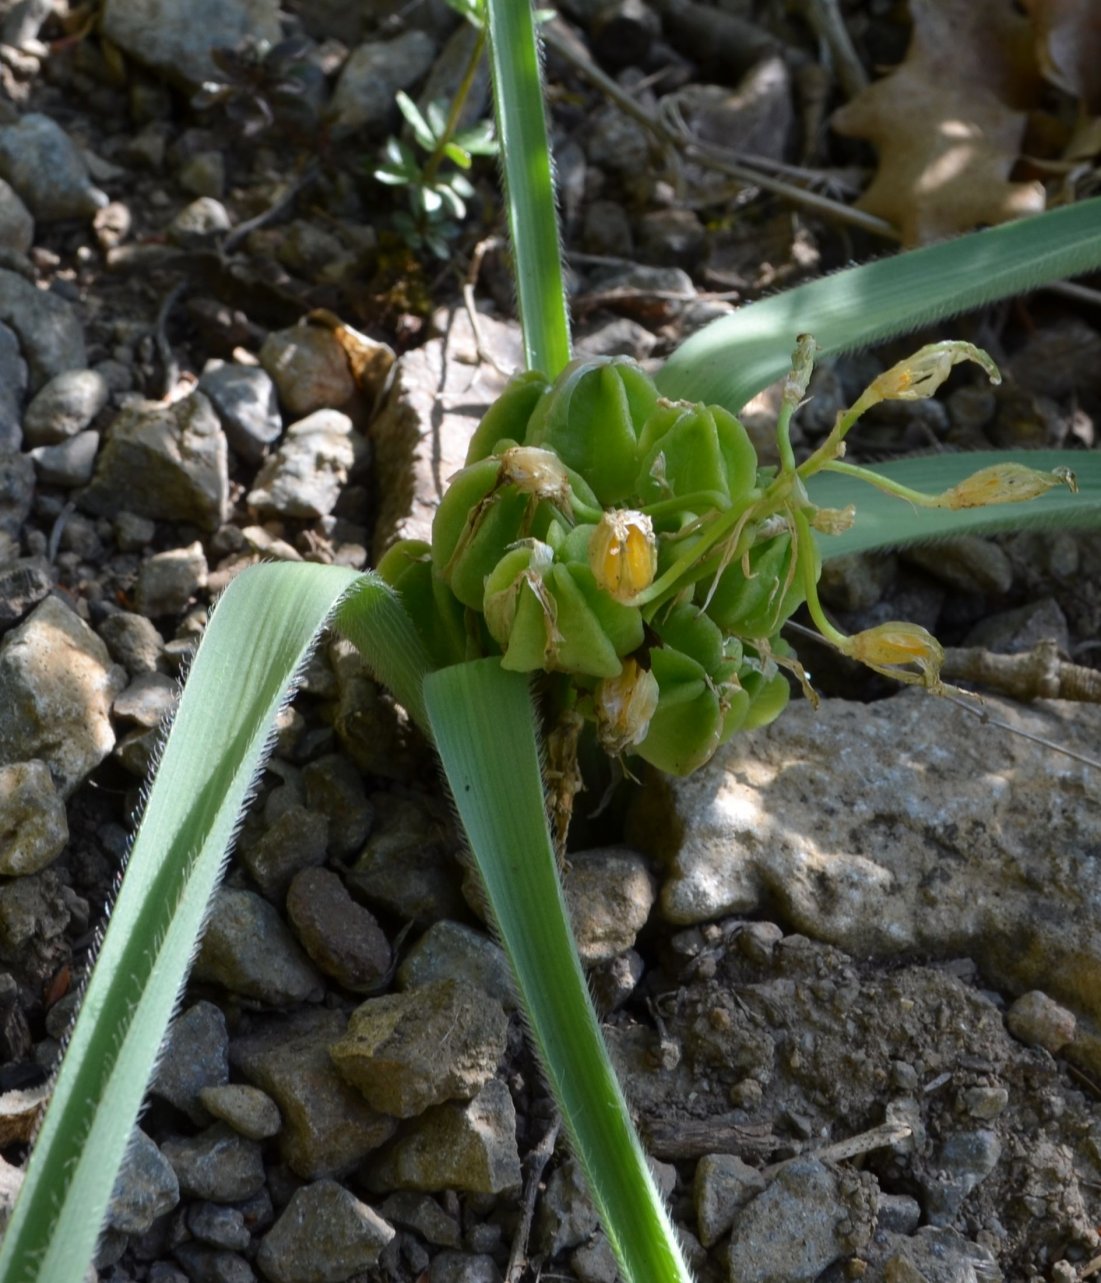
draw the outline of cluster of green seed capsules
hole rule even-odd
[[[613,756],[635,755],[665,771],[683,776],[706,762],[735,732],[764,725],[779,715],[789,697],[788,670],[807,683],[780,629],[804,601],[827,641],[880,670],[937,689],[940,649],[929,633],[898,623],[846,638],[829,623],[816,599],[820,557],[815,533],[845,528],[853,513],[816,509],[806,496],[804,478],[843,454],[843,434],[868,406],[889,397],[917,398],[935,389],[958,359],[978,360],[996,378],[990,359],[967,344],[934,344],[876,381],[810,458],[797,467],[788,438],[789,419],[806,393],[814,344],[801,338],[784,391],[778,426],[780,466],[763,467],[742,424],[723,407],[664,400],[647,373],[627,358],[576,360],[553,382],[533,372],[516,375],[476,429],[463,470],[453,477],[435,516],[431,544],[405,540],[389,550],[377,569],[400,592],[436,667],[496,653],[508,671],[565,675],[571,709],[593,724],[600,743]],[[1020,469],[1011,477],[989,468],[970,489],[919,498],[929,505],[955,507],[1029,497],[1064,479]]]

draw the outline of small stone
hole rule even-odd
[[[112,658],[118,663],[123,665],[132,676],[157,672],[164,655],[164,640],[151,621],[141,615],[126,611],[118,611],[105,617],[98,627],[99,634],[105,643]]]
[[[961,592],[1004,594],[1013,586],[1013,567],[1008,555],[995,543],[977,536],[966,536],[939,542],[935,545],[910,547],[900,554],[903,561],[918,566],[947,586]]]
[[[633,252],[633,234],[629,215],[621,203],[605,199],[599,199],[590,203],[585,210],[582,232],[582,245],[587,252],[599,255],[613,255],[630,259]]]
[[[296,874],[287,894],[286,910],[298,940],[320,970],[350,991],[364,993],[378,989],[388,975],[391,959],[390,945],[385,934],[369,911],[352,900],[339,876],[326,868],[308,868]]]
[[[23,404],[28,384],[28,370],[15,333],[8,325],[0,324],[0,451],[18,451],[23,444]]]
[[[619,317],[606,322],[578,337],[577,346],[579,354],[587,356],[604,356],[625,355],[640,361],[650,356],[657,342],[656,335],[629,317]]]
[[[251,464],[259,463],[265,452],[281,435],[282,426],[275,386],[269,374],[260,367],[211,360],[200,377],[198,387],[210,400],[220,419],[231,449],[244,461]]]
[[[141,552],[153,541],[156,529],[155,522],[148,518],[123,510],[114,516],[115,537],[121,552]]]
[[[434,1246],[458,1248],[462,1241],[461,1227],[455,1218],[447,1214],[435,1199],[430,1196],[409,1191],[399,1191],[390,1194],[380,1206],[380,1213],[390,1222],[412,1230],[426,1242]]]
[[[115,701],[112,711],[116,717],[135,722],[146,729],[153,729],[161,725],[174,711],[179,698],[178,683],[163,673],[147,672],[135,677]]]
[[[219,1007],[200,999],[175,1018],[169,1027],[156,1072],[150,1087],[152,1093],[167,1101],[200,1125],[209,1121],[199,1096],[204,1089],[217,1087],[228,1083],[228,1041],[225,1018]]]
[[[306,804],[312,810],[328,817],[328,852],[342,862],[361,849],[374,824],[374,809],[367,797],[361,774],[347,758],[339,754],[329,754],[309,763],[303,768],[302,777],[306,792]],[[310,693],[325,698],[335,695],[335,682],[327,665],[321,665],[319,678],[315,681],[307,673],[305,684]]]
[[[251,1085],[225,1083],[203,1087],[199,1090],[198,1101],[213,1117],[230,1125],[235,1131],[249,1139],[258,1141],[267,1139],[278,1134],[283,1123],[278,1107],[268,1094]]]
[[[1063,1007],[1041,991],[1035,990],[1023,995],[1014,1001],[1006,1015],[1006,1023],[1010,1032],[1027,1045],[1041,1047],[1054,1054],[1073,1041],[1076,1031],[1076,1017],[1072,1012]]]
[[[55,787],[52,775],[43,761],[31,760],[0,767],[0,876],[14,877],[34,873],[46,867],[64,849],[69,836],[65,806]]]
[[[0,765],[40,758],[48,765],[62,797],[67,799],[79,784],[114,748],[115,738],[110,719],[110,706],[125,684],[125,674],[119,666],[112,664],[106,646],[77,614],[52,595],[39,604],[24,623],[5,634],[0,644]]]
[[[392,119],[396,91],[410,89],[431,67],[436,55],[436,43],[424,31],[412,29],[390,41],[372,41],[360,44],[354,49],[342,69],[329,107],[335,118],[334,131],[346,134],[361,130],[380,129]]]
[[[147,558],[140,566],[135,591],[135,603],[142,614],[153,618],[183,613],[196,595],[207,586],[208,568],[202,545],[197,541],[185,547],[170,549]]]
[[[570,1264],[580,1283],[618,1283],[619,1277],[616,1259],[609,1242],[603,1233],[598,1233],[586,1243],[577,1248],[570,1256]]]
[[[15,190],[7,181],[0,179],[0,244],[21,253],[28,253],[33,243],[35,230],[33,217]]]
[[[646,923],[655,898],[655,887],[643,856],[626,848],[608,848],[572,854],[564,880],[564,889],[581,961],[590,966],[605,961],[633,946],[638,933]]]
[[[491,1255],[452,1251],[442,1251],[433,1257],[428,1274],[428,1283],[501,1283],[502,1273]]]
[[[599,1220],[582,1169],[576,1159],[571,1155],[557,1165],[551,1173],[537,1206],[533,1229],[533,1242],[550,1258],[588,1241],[598,1228]]]
[[[167,406],[159,402],[142,402],[125,408],[110,425],[104,446],[100,452],[94,478],[80,498],[81,506],[98,515],[115,516],[123,495],[130,512],[160,520],[192,521],[203,530],[213,530],[223,523],[229,507],[228,452],[226,440],[210,402],[200,392],[195,392]]]
[[[306,323],[271,333],[262,346],[259,355],[261,365],[274,382],[282,405],[293,420],[303,420],[319,411],[331,411],[346,405],[356,393],[356,383],[343,346],[330,328]]]
[[[32,607],[47,596],[53,586],[53,571],[48,561],[43,557],[34,556],[5,561],[0,552],[0,631],[22,619]]]
[[[141,1235],[149,1229],[157,1218],[176,1207],[180,1198],[180,1186],[172,1166],[154,1142],[140,1128],[135,1128],[126,1156],[116,1179],[106,1216],[106,1227],[125,1234]]]
[[[29,367],[31,388],[36,391],[50,378],[66,370],[86,368],[87,363],[83,326],[72,304],[53,291],[40,289],[17,273],[0,269],[0,320],[17,334],[22,353]]]
[[[1001,1153],[1001,1143],[994,1131],[984,1129],[971,1132],[959,1132],[949,1136],[943,1143],[932,1162],[928,1178],[923,1181],[925,1219],[932,1225],[945,1226],[955,1219],[968,1195],[989,1176],[998,1163]]]
[[[167,1139],[161,1146],[162,1152],[171,1164],[178,1178],[181,1193],[186,1197],[203,1199],[219,1203],[237,1202],[250,1197],[264,1184],[265,1174],[259,1145],[240,1136],[223,1123],[217,1123],[194,1137]]]
[[[19,536],[22,526],[32,506],[35,482],[34,463],[28,456],[8,450],[0,450],[0,535],[15,539]]]
[[[515,1135],[515,1110],[507,1087],[499,1079],[490,1080],[473,1100],[462,1104],[451,1102],[431,1108],[410,1125],[408,1132],[373,1164],[368,1179],[372,1188],[430,1191],[452,1189],[474,1193],[497,1194],[520,1187],[522,1175]]]
[[[962,1094],[962,1103],[965,1110],[971,1117],[982,1120],[988,1120],[998,1117],[1008,1105],[1009,1093],[1005,1087],[997,1086],[967,1088]]]
[[[883,1278],[891,1283],[937,1283],[943,1279],[948,1283],[978,1281],[985,1283],[1002,1283],[1003,1276],[993,1256],[985,1247],[969,1240],[953,1229],[923,1226],[912,1235],[902,1240],[897,1251],[885,1261]]]
[[[904,1235],[910,1235],[921,1222],[922,1208],[916,1199],[908,1195],[894,1195],[880,1192],[876,1225],[877,1231],[884,1231]]]
[[[702,1157],[697,1164],[694,1180],[694,1198],[700,1242],[706,1247],[710,1247],[730,1229],[735,1220],[738,1210],[764,1190],[767,1183],[761,1173],[736,1156],[727,1154],[712,1154]]]
[[[177,172],[177,179],[183,189],[196,196],[213,198],[219,201],[224,196],[226,184],[225,161],[223,152],[215,150],[206,150],[194,154]]]
[[[232,1040],[230,1061],[249,1080],[269,1094],[276,1103],[284,1121],[279,1137],[280,1154],[296,1175],[307,1180],[348,1172],[392,1136],[396,1126],[395,1120],[370,1108],[360,1093],[340,1078],[329,1055],[329,1046],[344,1032],[345,1021],[339,1012],[322,1009],[305,1011],[292,1017],[269,1017],[255,1024],[249,1032]]]
[[[37,113],[27,113],[16,124],[0,127],[0,175],[8,181],[25,203],[35,218],[42,221],[88,218],[109,202],[107,195],[94,186],[89,176],[87,166],[78,148],[59,125],[47,116]]]
[[[492,1077],[505,1050],[508,1022],[501,1005],[482,991],[456,980],[442,980],[412,991],[370,999],[352,1013],[345,1036],[329,1049],[340,1075],[358,1088],[374,1108],[398,1118],[410,1118],[443,1101],[472,1098]]]
[[[485,934],[465,925],[450,921],[442,921],[431,926],[409,950],[398,969],[397,978],[399,987],[406,990],[413,989],[447,978],[458,978],[496,997],[507,1011],[516,1010],[518,1006],[509,965],[504,951]]]
[[[201,1242],[228,1251],[244,1251],[250,1244],[251,1236],[244,1222],[244,1216],[240,1209],[209,1202],[203,1202],[190,1206],[187,1217],[187,1225],[192,1235]]]
[[[375,1264],[383,1247],[393,1238],[395,1232],[391,1226],[344,1187],[332,1180],[320,1180],[296,1191],[282,1214],[262,1241],[257,1256],[257,1264],[271,1283],[342,1283],[352,1275]]]
[[[36,874],[23,876],[0,884],[0,962],[19,962],[30,943],[46,944],[61,935],[70,924],[71,914],[56,874],[47,869]]]
[[[99,432],[89,430],[57,445],[36,447],[29,452],[34,463],[38,479],[42,484],[68,488],[73,488],[87,484],[91,480],[100,443]]]
[[[353,467],[365,451],[365,441],[353,428],[351,418],[337,410],[320,409],[291,424],[274,454],[262,466],[247,500],[254,508],[273,511],[284,517],[306,519],[326,516],[332,512]]]
[[[28,405],[23,425],[27,444],[32,447],[58,444],[82,433],[106,406],[111,391],[103,375],[92,369],[63,371],[45,383]]]
[[[233,993],[277,1007],[306,1001],[323,987],[323,982],[271,904],[254,892],[224,888],[216,895],[194,966],[194,979],[219,984]]]
[[[296,874],[305,869],[321,865],[325,862],[328,839],[328,821],[324,815],[295,803],[285,807],[256,842],[244,846],[240,853],[241,861],[266,897],[276,903],[282,902]]]
[[[184,248],[200,247],[222,233],[230,230],[232,224],[227,210],[221,202],[209,196],[203,196],[195,199],[177,213],[165,231],[169,240]]]
[[[642,257],[647,261],[664,266],[675,266],[691,270],[698,266],[707,250],[707,233],[694,210],[682,207],[652,210],[644,215],[639,224],[639,247]]]

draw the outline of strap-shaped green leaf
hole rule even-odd
[[[436,744],[503,943],[509,957],[533,1037],[575,1151],[584,1168],[605,1229],[626,1278],[641,1283],[686,1283],[691,1278],[638,1140],[599,1029],[570,928],[546,818],[534,713],[526,678],[502,670],[497,659],[455,665],[432,674],[425,682],[425,701]]]
[[[810,333],[826,355],[867,346],[943,318],[1101,266],[1101,199],[1097,198],[845,270],[754,303],[709,325],[682,344],[655,378],[664,396],[719,404],[736,413],[758,392],[786,374],[797,336]]]
[[[164,749],[144,817],[8,1228],[0,1245],[0,1283],[79,1283],[91,1261],[105,1213],[171,1014],[179,998],[210,901],[246,800],[271,746],[275,719],[335,605],[360,638],[377,645],[382,637],[395,649],[393,678],[406,692],[419,683],[416,640],[395,595],[377,580],[342,568],[305,564],[280,564],[245,570],[223,594],[201,642]]]

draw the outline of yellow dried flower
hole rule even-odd
[[[500,457],[501,482],[514,484],[521,492],[550,501],[563,508],[568,504],[570,493],[570,483],[566,467],[553,451],[536,447],[514,446],[503,451]]]
[[[935,692],[942,692],[943,688],[939,675],[944,659],[944,651],[937,639],[925,629],[916,624],[892,621],[853,635],[842,649],[851,657],[877,671],[909,684],[919,684]],[[920,673],[909,673],[900,665],[914,664]]]
[[[626,658],[620,675],[602,680],[594,688],[593,701],[599,742],[609,755],[616,756],[641,743],[646,736],[659,699],[659,684],[651,671],[642,668],[634,658]]]
[[[992,382],[996,384],[1001,382],[1000,372],[992,360],[985,352],[971,344],[960,341],[944,341],[925,346],[912,356],[890,368],[874,380],[859,400],[865,409],[884,400],[918,400],[930,397],[948,377],[953,366],[965,360],[977,363],[984,369]]]
[[[937,497],[935,506],[953,510],[972,508],[989,505],[1021,502],[1033,499],[1060,485],[1066,485],[1072,493],[1077,493],[1078,488],[1075,474],[1067,467],[1060,467],[1048,472],[1040,471],[1015,462],[1009,462],[982,469]]]
[[[811,527],[818,532],[826,534],[840,534],[850,529],[854,523],[856,513],[855,506],[851,504],[842,509],[833,509],[823,508],[817,509],[811,514],[809,519]]]
[[[629,601],[653,582],[657,569],[657,545],[650,517],[641,512],[625,509],[613,509],[605,512],[592,535],[589,546],[589,564],[598,585],[618,601]]]

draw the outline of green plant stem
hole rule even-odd
[[[460,83],[453,98],[444,131],[436,143],[422,170],[422,182],[425,187],[430,187],[445,156],[445,150],[457,132],[462,114],[471,90],[485,45],[485,30],[483,26],[478,33]]]
[[[425,700],[436,743],[501,939],[510,960],[532,1034],[574,1150],[584,1169],[606,1233],[626,1278],[634,1283],[688,1283],[691,1277],[637,1137],[603,1040],[577,953],[558,876],[556,857],[547,825],[535,717],[526,678],[502,671],[499,660],[489,659],[442,669],[425,680]]]
[[[499,144],[513,256],[519,318],[522,327],[527,367],[555,378],[570,359],[570,335],[558,229],[551,155],[549,146],[536,33],[530,0],[488,0],[487,7],[490,52]]]

